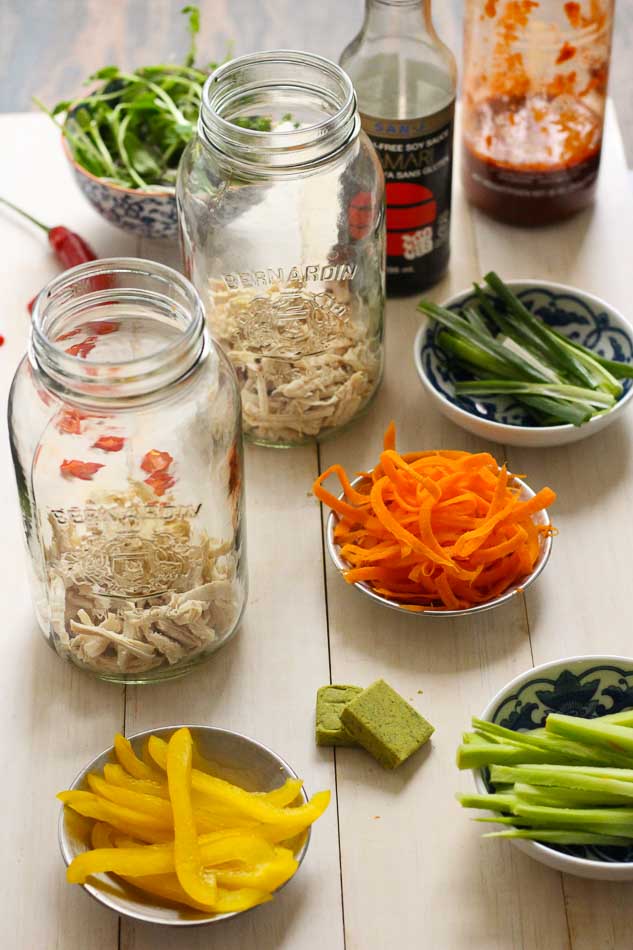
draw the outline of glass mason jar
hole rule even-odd
[[[65,272],[44,288],[35,305],[28,351],[15,374],[9,401],[10,438],[31,569],[33,597],[40,628],[60,656],[112,682],[144,683],[182,675],[214,651],[234,633],[245,605],[247,581],[244,544],[240,400],[236,377],[224,353],[208,338],[200,296],[183,276],[165,266],[134,258],[89,262]]]
[[[361,128],[351,81],[337,65],[318,56],[290,51],[273,51],[241,57],[220,67],[204,85],[198,135],[188,146],[180,164],[177,192],[185,268],[203,298],[210,326],[236,369],[241,388],[245,434],[256,443],[279,446],[297,445],[335,432],[365,409],[378,387],[382,375],[385,244],[384,229],[384,178],[376,154]]]
[[[519,225],[539,225],[557,221],[589,205],[594,197],[600,160],[610,54],[614,0],[586,0],[564,3],[560,0],[467,0],[464,34],[463,129],[462,173],[465,191],[471,202],[496,219]]]

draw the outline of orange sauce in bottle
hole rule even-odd
[[[487,72],[474,75],[467,73],[464,92],[464,128],[461,172],[469,201],[496,219],[519,225],[534,226],[555,222],[587,206],[593,200],[598,174],[602,141],[603,110],[608,72],[607,8],[598,0],[591,0],[587,15],[578,2],[566,2],[563,8],[570,28],[607,37],[607,43],[577,46],[568,38],[562,38],[559,48],[550,51],[551,67],[544,80],[537,83],[529,68],[531,61],[527,28],[533,11],[545,6],[542,0],[486,0],[479,20],[496,16],[494,45]]]

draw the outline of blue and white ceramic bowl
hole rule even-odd
[[[93,175],[76,162],[73,158],[64,137],[62,139],[64,150],[75,180],[83,194],[98,212],[109,222],[125,231],[145,238],[173,240],[178,237],[176,196],[174,189],[153,192],[127,188],[104,180]]]
[[[527,410],[510,397],[494,396],[480,398],[455,395],[454,382],[468,377],[451,365],[436,340],[440,328],[438,324],[427,321],[419,330],[414,343],[414,357],[418,375],[439,410],[459,426],[489,441],[524,447],[545,447],[562,445],[581,440],[603,429],[616,419],[633,397],[633,380],[625,380],[623,394],[613,408],[579,427],[569,424],[544,427],[535,425]],[[596,296],[568,286],[547,281],[529,280],[514,280],[507,283],[528,308],[559,332],[604,357],[629,364],[633,363],[633,328],[619,312]],[[453,311],[476,299],[471,289],[450,297],[443,305]]]
[[[600,656],[588,655],[556,660],[536,667],[515,678],[494,696],[480,718],[520,732],[530,731],[543,726],[550,712],[593,718],[633,708],[633,659],[616,656]],[[525,840],[510,839],[513,845],[541,863],[565,873],[600,880],[633,881],[633,848],[620,848],[592,846],[553,846]],[[473,772],[477,791],[485,794],[488,790],[483,770]]]

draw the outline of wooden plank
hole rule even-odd
[[[0,468],[4,479],[0,499],[0,521],[3,531],[0,558],[3,598],[3,649],[0,680],[3,773],[0,789],[2,860],[0,884],[4,912],[0,916],[0,945],[7,947],[62,947],[66,950],[83,950],[89,933],[91,950],[116,950],[118,920],[77,888],[67,886],[57,840],[58,803],[54,795],[69,784],[84,763],[111,743],[113,733],[123,725],[123,689],[102,684],[59,660],[45,643],[35,622],[27,581],[26,562],[3,407],[0,423]],[[40,116],[0,116],[0,174],[4,192],[49,223],[70,222],[103,249],[120,243],[119,233],[107,228],[69,181],[55,130]],[[13,214],[0,209],[3,278],[0,330],[6,341],[0,349],[0,401],[5,407],[12,376],[24,351],[28,329],[27,300],[58,270],[44,238],[31,226],[20,223]]]
[[[142,688],[128,689],[126,725],[129,733],[159,725],[192,722],[229,728],[254,737],[279,753],[304,777],[308,791],[335,787],[332,753],[317,751],[314,745],[314,698],[317,687],[328,681],[329,669],[318,510],[308,497],[307,489],[316,475],[316,452],[312,447],[282,453],[251,447],[247,452],[248,513],[247,530],[251,590],[244,622],[238,636],[205,666],[186,679],[153,689]],[[343,940],[336,804],[334,793],[331,806],[315,827],[308,855],[296,879],[269,905],[221,927],[222,950],[247,947],[316,950],[321,947],[343,948]],[[122,950],[158,950],[173,946],[173,932],[141,927],[122,921]],[[187,950],[206,946],[211,938],[205,928],[188,933]]]
[[[343,947],[343,935],[334,761],[331,753],[314,749],[314,700],[316,689],[330,678],[319,515],[307,492],[317,473],[317,454],[313,446],[282,453],[251,446],[246,451],[247,520],[247,551],[250,579],[249,603],[239,635],[205,666],[183,682],[167,683],[159,689],[127,688],[126,732],[130,733],[162,724],[193,722],[229,728],[258,739],[284,757],[305,780],[308,792],[330,787],[333,794],[332,805],[314,829],[308,856],[296,879],[271,904],[222,927],[222,948],[298,948]],[[122,922],[122,950],[158,950],[173,946],[173,934]],[[141,242],[141,255],[155,257],[157,250],[163,262],[178,266],[178,250],[154,242]],[[209,937],[207,929],[188,933],[187,950],[208,945]]]
[[[630,559],[628,545],[633,504],[633,487],[631,481],[633,418],[630,413],[606,431],[575,445],[549,450],[508,450],[513,469],[526,473],[531,484],[539,487],[548,482],[560,494],[552,513],[560,532],[555,541],[551,562],[538,584],[527,595],[534,660],[538,663],[566,655],[594,653],[631,655],[631,626],[633,622],[633,603],[630,597]],[[493,267],[505,278],[532,277],[549,278],[596,293],[630,316],[630,225],[633,220],[633,206],[617,124],[612,108],[608,109],[606,139],[596,207],[560,226],[528,232],[504,228],[476,215],[476,233],[482,273]],[[565,876],[564,889],[574,950],[617,949],[631,946],[633,934],[629,910],[621,887]]]
[[[522,600],[474,619],[457,621],[404,616],[373,604],[347,586],[328,563],[327,583],[333,681],[365,685],[382,675],[438,727],[430,748],[393,773],[385,772],[362,751],[338,750],[337,762],[347,950],[373,950],[393,946],[462,950],[470,941],[487,950],[507,950],[511,948],[561,950],[569,945],[559,877],[510,848],[481,839],[481,828],[471,823],[454,800],[454,791],[471,789],[471,775],[458,773],[454,765],[455,750],[473,714],[479,713],[497,689],[532,663]],[[382,432],[391,417],[397,422],[400,448],[436,447],[499,451],[462,431],[439,415],[429,403],[413,367],[412,344],[419,320],[414,299],[389,303],[387,317],[387,365],[384,386],[369,416],[335,442],[321,446],[322,469],[337,460],[353,471],[370,466],[380,450]],[[438,301],[467,285],[479,272],[470,214],[457,182],[452,231],[453,249],[450,276],[430,295]]]

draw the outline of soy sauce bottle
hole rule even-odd
[[[387,209],[387,292],[394,297],[416,293],[436,283],[446,271],[449,258],[453,128],[456,87],[456,67],[453,55],[437,36],[431,22],[431,0],[366,0],[365,20],[360,32],[343,52],[340,61],[355,85],[363,127],[375,146],[385,172]]]

